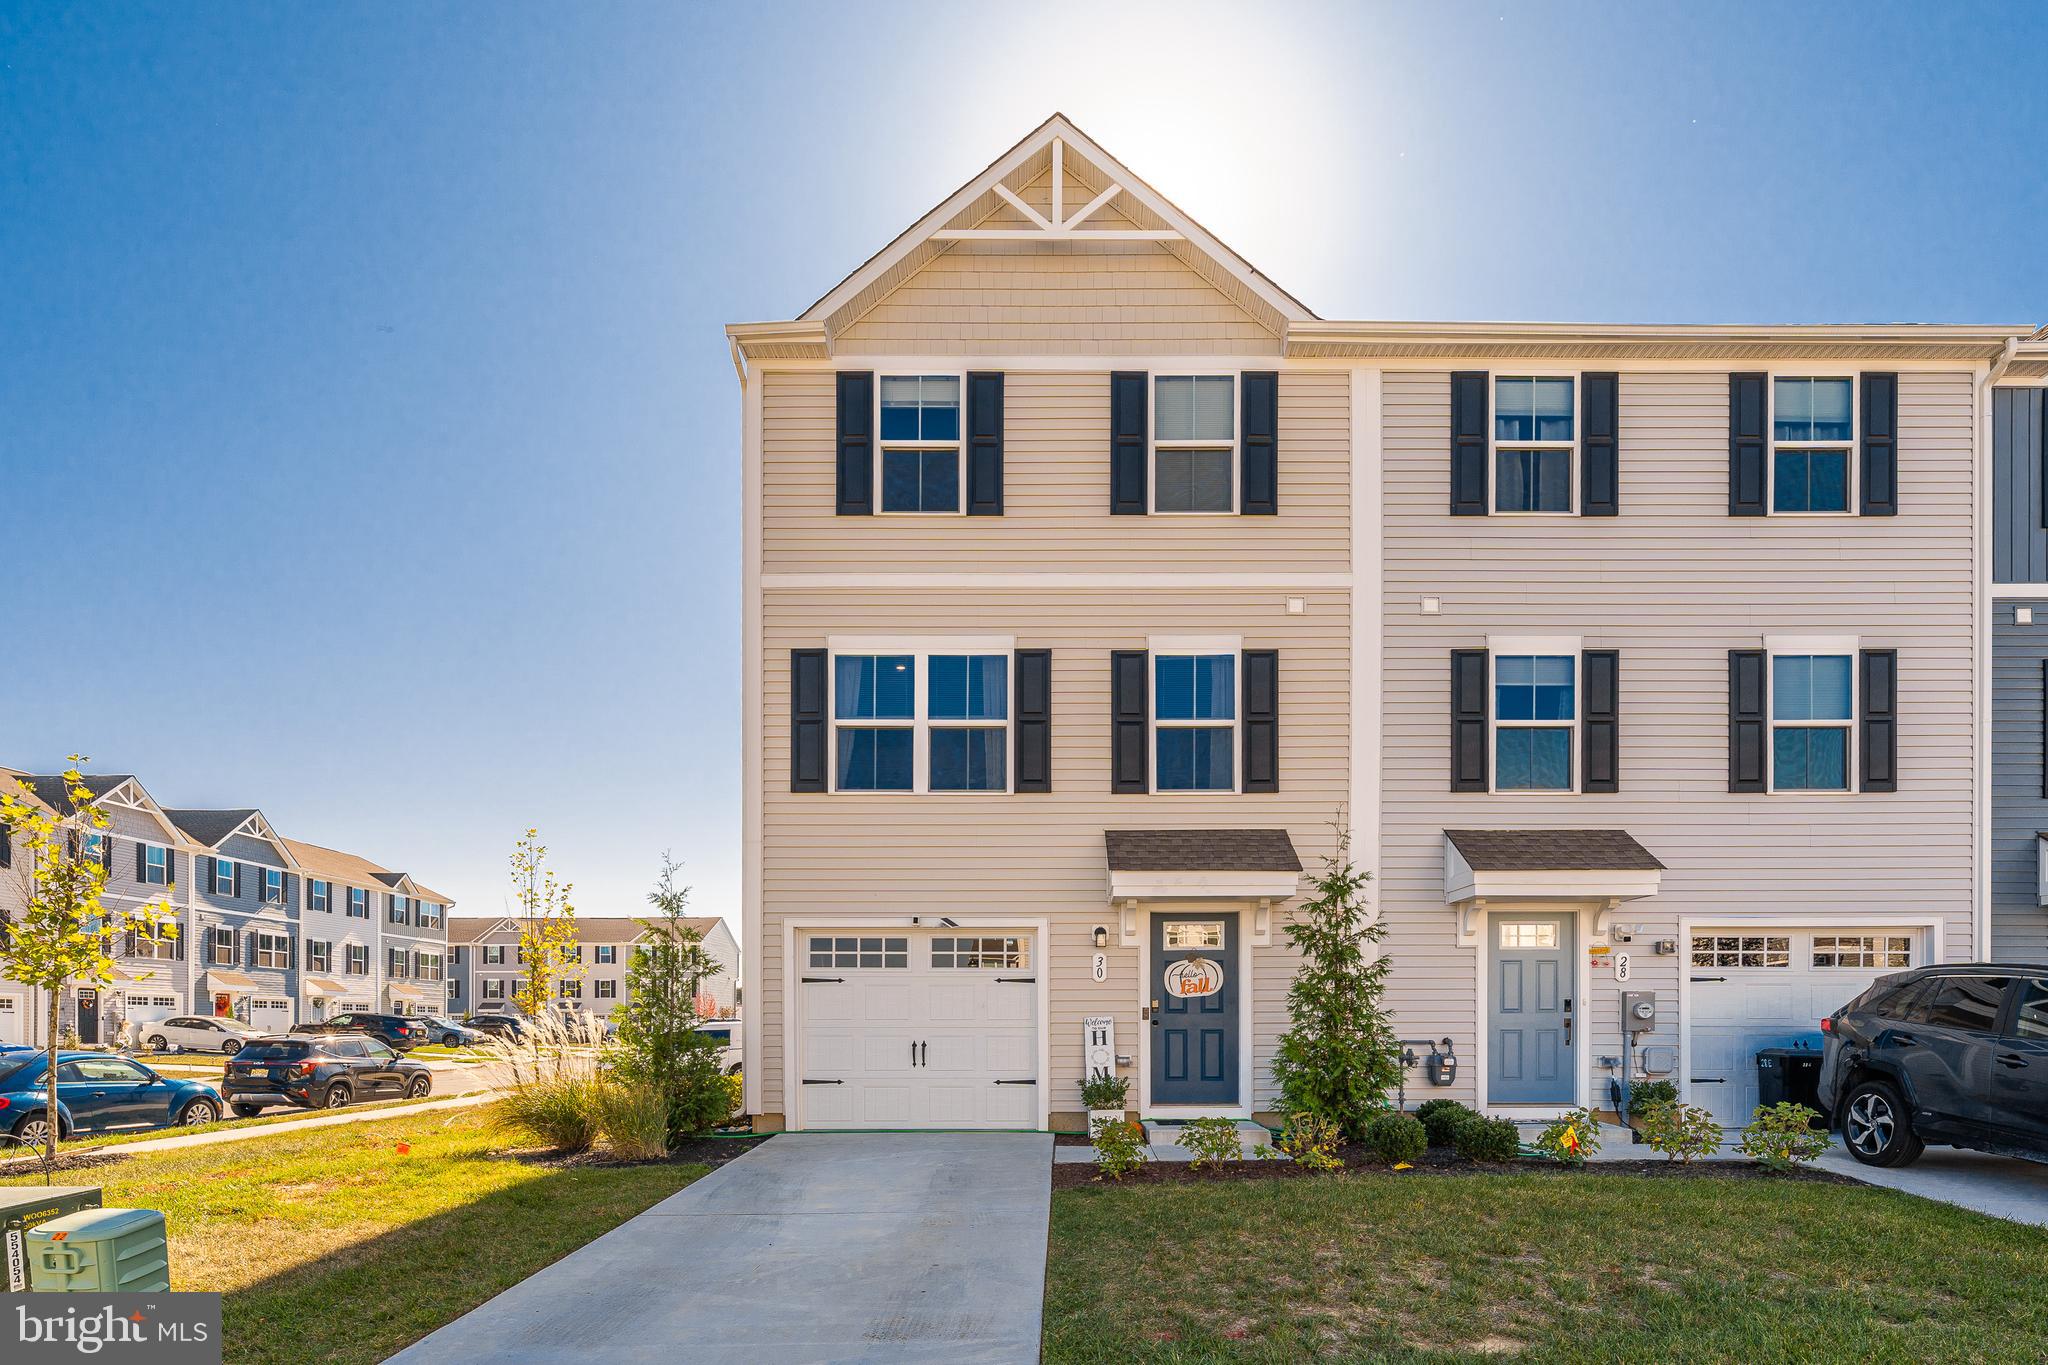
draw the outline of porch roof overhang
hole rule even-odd
[[[1300,860],[1285,829],[1185,829],[1177,830],[1108,830],[1104,834],[1112,900],[1217,898],[1275,900],[1293,897],[1299,891]]]
[[[330,997],[346,994],[346,987],[341,983],[328,978],[308,977],[304,984],[305,993],[310,996]]]
[[[244,992],[253,991],[258,984],[253,977],[237,972],[221,970],[210,970],[204,974],[203,981],[207,990],[221,992]]]
[[[393,998],[424,1002],[437,1002],[444,998],[445,985],[439,991],[434,988],[442,983],[419,984],[394,982],[387,985],[388,992]]]
[[[1445,903],[1454,905],[1492,900],[1581,899],[1615,902],[1657,895],[1663,864],[1624,830],[1531,829],[1527,830],[1445,830]]]

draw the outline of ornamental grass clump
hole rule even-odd
[[[627,1161],[661,1160],[667,1153],[669,1105],[661,1092],[645,1084],[607,1078],[596,1082],[593,1098],[597,1121],[607,1146],[615,1157]]]

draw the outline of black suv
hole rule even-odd
[[[1931,967],[1884,977],[1821,1024],[1826,1036],[1818,1098],[1838,1120],[1847,1149],[1859,1161],[1876,1166],[1899,1166],[1917,1159],[1927,1143],[1946,1144],[2048,1162],[2048,966],[1974,964]]]
[[[267,1104],[283,1103],[302,1108],[340,1108],[354,1101],[427,1096],[432,1090],[431,1070],[423,1063],[403,1057],[377,1039],[356,1033],[320,1037],[272,1036],[252,1040],[228,1062],[220,1089],[235,1115],[254,1116]]]
[[[356,1012],[349,1012],[331,1017],[323,1021],[297,1024],[290,1031],[295,1034],[332,1034],[351,1033],[371,1036],[402,1052],[429,1042],[429,1028],[423,1021],[397,1015]]]

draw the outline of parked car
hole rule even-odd
[[[706,1034],[721,1042],[723,1046],[720,1056],[720,1069],[724,1075],[737,1075],[742,1071],[742,1056],[739,1044],[739,1021],[735,1019],[705,1020],[697,1025],[698,1031]]]
[[[143,1047],[149,1051],[162,1052],[174,1046],[179,1049],[218,1052],[231,1057],[250,1039],[262,1036],[267,1032],[230,1017],[180,1016],[144,1025],[138,1032]]]
[[[267,1105],[283,1103],[300,1108],[341,1108],[355,1101],[426,1096],[432,1091],[432,1073],[425,1064],[405,1057],[372,1035],[352,1033],[307,1036],[296,1030],[290,1035],[273,1035],[252,1041],[226,1067],[221,1090],[236,1116],[253,1116]]]
[[[423,1020],[406,1016],[359,1012],[349,1012],[333,1016],[323,1021],[297,1024],[290,1031],[295,1034],[329,1034],[352,1033],[371,1036],[391,1047],[404,1051],[429,1041],[429,1028]]]
[[[515,1041],[524,1037],[530,1030],[527,1021],[520,1016],[502,1013],[471,1014],[466,1023],[470,1029],[484,1034]]]
[[[1851,1156],[1872,1166],[1901,1166],[1916,1160],[1929,1142],[1963,1147],[2048,1162],[2048,965],[1949,964],[1884,976],[1822,1023],[1825,1041],[1818,1097],[1836,1118]]]
[[[430,1015],[421,1017],[428,1030],[428,1041],[448,1047],[470,1046],[482,1041],[485,1035],[481,1031],[445,1017]]]
[[[194,1125],[212,1122],[221,1116],[222,1099],[213,1087],[199,1082],[172,1080],[129,1058],[104,1053],[67,1051],[57,1054],[58,1119],[62,1135],[173,1125]],[[10,1051],[0,1055],[0,1127],[23,1142],[40,1143],[48,1139],[45,1053]]]

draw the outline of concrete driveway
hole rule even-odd
[[[2048,1227],[2048,1166],[1951,1147],[1929,1147],[1917,1162],[1901,1168],[1878,1168],[1860,1164],[1838,1143],[1815,1164],[1872,1185],[1888,1188],[2022,1223]]]
[[[1043,1134],[783,1134],[708,1176],[393,1357],[406,1365],[438,1365],[445,1361],[550,1362],[586,1358],[671,1365],[723,1362],[1032,1362],[1038,1360],[1050,1198],[1051,1137]]]

